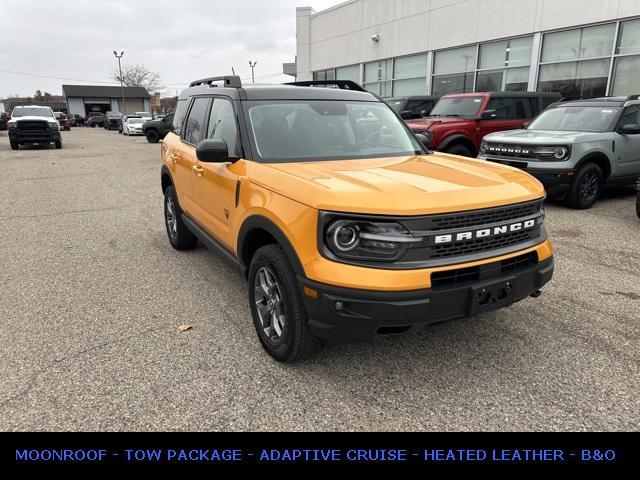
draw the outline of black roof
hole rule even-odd
[[[383,99],[386,101],[390,101],[413,100],[434,100],[439,99],[443,96],[441,95],[411,95],[407,96],[402,96],[390,97]]]
[[[182,91],[179,97],[180,101],[186,99],[192,96],[201,95],[222,94],[236,99],[249,100],[329,100],[360,101],[379,102],[380,100],[371,93],[352,90],[333,88],[284,85],[268,85],[253,84],[237,88],[219,87],[206,85],[194,86]]]
[[[62,86],[64,97],[80,97],[111,98],[122,98],[122,90],[120,86],[102,86],[80,85],[64,85]],[[124,87],[124,98],[134,98],[138,99],[143,98],[150,98],[151,96],[144,87]]]
[[[582,106],[605,107],[622,107],[629,101],[640,100],[640,96],[634,95],[633,96],[623,97],[606,97],[578,100],[574,100],[559,102],[553,105],[554,107],[563,106]]]

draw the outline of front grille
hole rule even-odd
[[[48,122],[44,121],[25,121],[27,120],[18,122],[18,130],[27,132],[38,131],[48,131],[49,127]]]
[[[496,223],[507,222],[517,219],[534,215],[539,212],[542,206],[542,201],[531,203],[480,211],[440,216],[435,216],[429,219],[428,230],[441,230],[463,228],[479,226]]]
[[[455,243],[448,245],[436,245],[432,247],[431,259],[436,259],[470,255],[482,252],[499,249],[523,243],[536,237],[531,230],[523,232],[513,232],[488,239],[480,239]]]
[[[530,146],[513,144],[506,144],[488,143],[485,152],[486,155],[512,158],[535,159],[536,155],[535,148]]]
[[[497,277],[501,275],[510,275],[520,273],[534,267],[538,262],[538,256],[535,251],[530,253],[507,259],[500,262],[488,264],[480,266],[431,273],[431,285],[432,289],[470,284],[474,283],[482,279],[486,280]]]

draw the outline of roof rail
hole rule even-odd
[[[640,95],[628,95],[625,101],[627,102],[629,101],[640,100]]]
[[[219,81],[224,81],[224,87],[233,88],[242,88],[242,84],[241,80],[239,76],[220,76],[218,77],[212,77],[194,81],[190,83],[189,87],[193,87],[198,86],[207,85],[211,86],[212,83]]]
[[[349,80],[316,80],[312,81],[305,81],[289,82],[284,85],[301,86],[307,87],[318,86],[335,86],[340,89],[351,90],[355,91],[368,92],[364,88],[357,83],[353,81]]]

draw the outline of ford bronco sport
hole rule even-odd
[[[11,149],[18,150],[21,145],[48,145],[53,143],[57,149],[62,149],[62,141],[60,131],[60,126],[51,108],[46,106],[18,106],[13,109],[10,121],[8,123],[8,130]]]
[[[530,119],[534,118],[547,107],[560,99],[560,95],[553,93],[519,92],[495,92],[487,93],[450,94],[443,96],[433,109],[428,117],[418,120],[410,120],[406,122],[415,133],[427,135],[429,148],[457,155],[472,157],[477,155],[483,137],[489,133],[507,130],[519,129]]]
[[[166,136],[161,147],[161,182],[168,240],[176,250],[193,249],[199,240],[225,257],[248,281],[249,304],[259,340],[270,355],[280,362],[293,362],[309,354],[322,339],[335,342],[365,340],[378,336],[401,334],[420,326],[470,316],[508,306],[538,292],[553,277],[553,250],[544,227],[544,189],[536,179],[514,168],[446,154],[430,154],[388,105],[353,82],[343,80],[306,82],[272,86],[242,86],[239,77],[218,77],[194,82],[179,96],[173,131]]]
[[[557,103],[539,116],[524,130],[497,133],[486,136],[478,158],[510,165],[528,172],[539,179],[546,186],[549,196],[563,197],[572,208],[585,209],[592,207],[605,185],[633,185],[640,172],[640,98],[636,96],[626,97],[610,97]]]

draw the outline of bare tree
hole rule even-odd
[[[149,92],[154,92],[163,89],[161,82],[161,78],[158,72],[151,71],[146,66],[139,64],[134,65],[127,65],[122,67],[122,81],[126,87],[144,87]],[[121,81],[119,71],[114,71],[113,78],[119,82]]]

